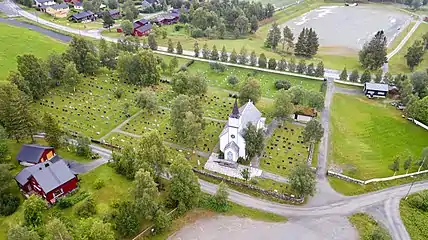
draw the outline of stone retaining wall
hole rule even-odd
[[[425,170],[417,172],[399,175],[394,176],[390,177],[382,178],[377,178],[366,180],[361,180],[357,179],[338,173],[334,172],[329,170],[328,172],[327,170],[327,175],[341,179],[349,182],[353,182],[361,185],[365,185],[376,182],[381,182],[394,180],[408,177],[420,175],[424,174],[428,174],[428,170]]]
[[[245,183],[221,176],[207,172],[194,168],[193,167],[193,171],[200,174],[219,180],[223,181],[229,184],[232,184],[239,187],[244,187],[255,191],[260,193],[264,195],[274,197],[283,200],[289,201],[293,203],[297,203],[299,204],[303,203],[304,199],[305,198],[297,198],[293,196],[285,194],[282,194],[275,192],[263,189],[260,188],[254,185]]]
[[[328,172],[327,170],[327,175],[334,177],[350,182],[356,183],[361,185],[365,185],[365,181],[364,181],[347,176],[339,173],[334,172],[329,170]]]

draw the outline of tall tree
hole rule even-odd
[[[54,218],[49,220],[45,227],[46,229],[46,235],[44,239],[47,240],[71,240],[73,239],[66,226],[61,220],[57,218]]]
[[[72,88],[75,93],[75,88],[77,85],[82,79],[82,75],[77,71],[76,66],[73,62],[68,62],[70,63],[67,63],[64,70],[63,81],[62,81],[65,87]]]
[[[45,113],[43,117],[43,129],[46,135],[45,136],[46,141],[48,142],[50,146],[52,146],[56,148],[60,148],[62,143],[61,141],[62,139],[63,133],[60,127],[59,126],[58,122],[50,113],[46,112]]]
[[[172,221],[171,217],[167,214],[163,208],[158,208],[155,214],[154,221],[153,220],[154,224],[156,233],[160,233],[165,231],[165,230],[169,229],[172,223]]]
[[[293,86],[287,91],[289,92],[291,96],[291,100],[294,105],[303,105],[304,102],[306,98],[307,91],[301,86]]]
[[[211,52],[211,60],[217,61],[218,59],[219,61],[219,55],[218,51],[215,44],[214,46],[213,44],[213,48]]]
[[[278,63],[278,70],[282,71],[286,71],[287,67],[287,63],[285,59],[286,58],[281,58],[281,59]]]
[[[117,64],[117,60],[119,53],[119,51],[116,44],[111,44],[107,43],[104,39],[101,39],[99,43],[99,47],[98,48],[99,52],[99,56],[101,65],[106,67],[111,70],[116,69]]]
[[[158,46],[156,39],[156,38],[155,34],[151,33],[150,33],[148,37],[148,44],[150,48],[150,49],[155,50],[157,50]]]
[[[167,52],[172,53],[174,52],[174,48],[172,40],[169,38],[168,41],[168,45]]]
[[[272,25],[271,29],[269,31],[267,38],[265,42],[265,46],[273,49],[275,51],[281,39],[281,31],[277,23],[275,21]]]
[[[307,91],[306,95],[307,101],[307,105],[310,107],[314,108],[319,111],[321,111],[324,107],[324,94],[318,91]]]
[[[199,45],[197,41],[195,41],[194,46],[194,55],[195,57],[199,57],[199,54],[200,50]]]
[[[241,36],[249,32],[248,31],[249,22],[248,18],[243,15],[240,15],[235,21],[235,32],[239,33],[238,37],[239,36]]]
[[[157,186],[150,172],[145,171],[141,169],[136,172],[134,183],[135,187],[133,190],[133,194],[135,201],[135,206],[138,214],[143,218],[147,220],[152,219],[158,206],[159,202],[159,194]]]
[[[314,65],[315,64],[312,63],[308,64],[307,69],[307,70],[306,74],[310,76],[315,76],[315,70]]]
[[[210,51],[206,42],[203,46],[202,51],[202,57],[205,59],[209,59],[210,53]]]
[[[174,101],[170,119],[173,130],[179,140],[183,141],[187,141],[190,139],[195,139],[193,138],[201,133],[199,132],[188,132],[196,129],[193,128],[199,124],[203,129],[204,123],[202,116],[203,111],[199,102],[199,98],[195,97],[190,97],[186,95],[179,95]],[[190,124],[190,120],[191,121],[195,123],[188,127],[184,126],[187,124]],[[188,112],[191,112],[193,115],[193,119],[190,119]]]
[[[274,70],[275,70],[277,66],[277,62],[275,58],[270,58],[268,62],[268,68]]]
[[[157,66],[157,62],[156,58],[152,52],[146,51],[141,51],[136,54],[127,53],[123,53],[119,56],[118,61],[118,72],[120,77],[133,84],[145,86],[154,85],[158,84],[160,80],[160,74]]]
[[[384,31],[378,31],[375,35],[370,42],[364,44],[362,49],[359,53],[359,61],[363,67],[371,70],[375,70],[381,67],[387,60],[386,55],[387,57],[387,41]]]
[[[400,89],[400,96],[401,102],[405,105],[409,104],[412,101],[410,101],[413,97],[413,87],[410,81],[410,79],[405,79],[403,83],[401,88]]]
[[[238,57],[238,60],[240,64],[244,64],[244,65],[248,63],[248,56],[247,51],[245,47],[242,47],[240,51],[240,53]]]
[[[364,84],[364,83],[372,81],[371,80],[371,74],[369,70],[367,68],[363,73],[360,78],[360,82]]]
[[[229,62],[232,63],[237,63],[237,59],[238,57],[235,49],[233,49],[232,53],[230,55]]]
[[[13,138],[17,140],[17,142],[28,137],[32,137],[36,130],[36,119],[30,107],[30,103],[28,97],[18,89],[15,85],[11,84],[4,84],[0,86],[0,119],[1,123],[8,133],[9,137]]]
[[[392,176],[395,176],[397,171],[399,171],[399,167],[400,163],[399,164],[399,159],[398,156],[390,166],[389,164],[389,169],[393,171],[394,171],[394,175]]]
[[[405,56],[407,64],[412,72],[416,66],[417,66],[423,61],[424,49],[422,42],[419,40],[418,40],[414,42],[413,45],[408,48],[407,53]]]
[[[309,57],[312,57],[316,55],[319,47],[318,37],[315,31],[311,28],[310,28],[308,32],[307,39],[308,44],[308,48],[307,52]]]
[[[421,72],[416,72],[411,75],[411,81],[413,88],[413,90],[415,93],[419,98],[423,98],[426,96],[428,96],[428,72],[426,71],[419,71]]]
[[[259,28],[258,21],[257,17],[253,15],[250,20],[250,31],[253,33],[255,33],[258,29]]]
[[[246,103],[250,100],[255,104],[256,103],[260,100],[261,96],[261,89],[259,81],[255,79],[251,78],[244,83],[239,92],[239,100],[241,104],[242,105]]]
[[[316,184],[315,175],[312,171],[306,164],[302,163],[293,168],[289,178],[289,183],[292,190],[300,197],[307,195],[313,196],[315,194],[316,190]]]
[[[17,67],[19,72],[28,86],[31,93],[30,97],[34,99],[39,99],[44,96],[47,91],[49,87],[48,75],[47,74],[48,72],[42,60],[38,58],[33,55],[25,55],[17,56]],[[23,88],[19,90],[24,91]]]
[[[0,164],[5,163],[9,160],[10,154],[10,152],[8,142],[8,138],[6,130],[3,126],[0,125]],[[6,183],[2,181],[3,185],[4,184]]]
[[[346,67],[345,67],[341,73],[339,77],[341,79],[339,80],[346,81],[348,80],[348,75]]]
[[[307,124],[303,132],[303,141],[306,142],[310,142],[312,143],[319,142],[323,136],[324,132],[324,130],[320,122],[317,120],[313,118]]]
[[[324,69],[324,65],[322,61],[320,61],[317,65],[317,66],[315,70],[315,76],[318,77],[324,77],[325,70]]]
[[[131,21],[129,20],[123,20],[120,25],[120,28],[124,34],[125,35],[131,35],[133,30],[133,26]]]
[[[250,65],[252,66],[256,66],[257,64],[257,56],[254,50],[251,52],[250,59]]]
[[[294,111],[294,106],[292,102],[291,101],[291,95],[286,90],[282,89],[277,93],[275,100],[275,111],[274,116],[283,119],[287,119]]]
[[[119,6],[118,0],[108,0],[108,4],[107,4],[109,9],[117,9]]]
[[[207,91],[207,81],[205,77],[205,76],[200,73],[195,74],[191,74],[183,72],[181,72],[174,75],[171,81],[172,88],[173,90],[177,95],[181,94],[185,94],[191,96],[200,95],[204,95]]]
[[[287,46],[286,52],[290,52],[290,50],[294,49],[294,36],[291,30],[288,26],[285,26],[283,30],[283,36],[282,40],[283,46],[283,50],[285,50],[285,46]]]
[[[66,58],[75,63],[77,69],[79,73],[90,74],[95,74],[95,73],[99,66],[99,62],[98,55],[96,49],[94,45],[91,41],[78,37],[73,37],[65,54]]]
[[[45,203],[39,196],[35,195],[31,195],[24,203],[23,208],[24,206],[24,223],[26,226],[33,227],[37,227],[42,225],[43,223],[43,213],[47,208]]]
[[[170,187],[170,191],[169,195],[170,199],[174,201],[180,208],[184,208],[183,210],[191,209],[193,207],[198,203],[201,190],[200,191],[200,187],[197,176],[195,174],[192,170],[192,167],[188,163],[182,156],[178,155],[174,160],[171,166],[171,173],[172,177]]]
[[[358,82],[359,78],[359,74],[357,69],[354,69],[349,76],[349,81],[354,82]]]
[[[264,146],[263,141],[264,141],[264,137],[263,130],[261,129],[257,129],[257,127],[251,123],[248,123],[248,124],[244,130],[243,138],[244,138],[246,145],[245,143],[246,160],[250,160],[254,157],[261,154],[263,150]]]
[[[261,68],[266,68],[267,66],[267,59],[264,53],[261,53],[258,60],[258,66]]]
[[[114,240],[115,238],[115,234],[111,228],[111,224],[107,223],[105,223],[101,220],[97,218],[91,218],[84,219],[79,222],[75,228],[75,234],[74,238],[76,239],[101,240]]]
[[[228,60],[228,54],[226,49],[224,45],[223,46],[221,51],[220,60],[223,62],[227,62]]]
[[[215,205],[215,210],[219,212],[223,212],[226,211],[229,205],[228,202],[228,198],[229,194],[228,191],[228,187],[226,183],[222,182],[221,182],[218,187],[216,192],[213,198]]]
[[[303,74],[307,71],[307,67],[304,59],[303,59],[301,60],[300,60],[296,68],[296,69],[299,74]]]
[[[115,21],[112,16],[108,13],[104,13],[102,18],[103,20],[103,26],[104,28],[108,28],[110,33],[111,30],[111,28],[115,23]]]
[[[147,88],[136,93],[136,106],[142,109],[146,109],[153,114],[153,113],[158,107],[157,97],[155,93],[151,90]]]
[[[176,50],[178,55],[179,54],[183,54],[183,49],[181,44],[179,40],[177,43]]]
[[[295,55],[298,56],[308,56],[309,54],[308,49],[309,45],[308,40],[308,30],[305,28],[303,28],[298,37],[297,44],[296,42],[295,49]]]
[[[51,79],[55,81],[61,81],[63,77],[65,68],[66,62],[63,57],[63,55],[55,52],[54,52],[50,54],[47,61],[48,67],[49,68],[48,73]]]
[[[375,83],[380,83],[382,81],[383,71],[382,69],[379,69],[375,71],[375,76],[373,80]]]
[[[139,217],[137,211],[141,214],[138,207],[142,207],[140,206],[136,207],[136,203],[129,201],[123,201],[119,203],[115,213],[114,222],[115,228],[119,235],[123,237],[130,237],[134,236],[138,232],[140,228],[140,224]],[[139,199],[136,201],[145,201],[151,199]],[[148,209],[143,209],[144,212]]]
[[[288,68],[290,72],[295,72],[296,68],[295,58],[291,58],[288,64]]]
[[[412,165],[412,159],[410,155],[406,160],[403,165],[403,169],[407,172],[405,173],[408,174],[408,172]]]

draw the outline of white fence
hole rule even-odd
[[[366,180],[361,180],[357,179],[338,173],[334,172],[329,170],[327,173],[330,176],[336,177],[340,179],[342,179],[346,181],[357,183],[362,185],[366,185],[375,182],[381,182],[394,180],[404,178],[428,173],[428,170],[425,170],[417,172],[400,175],[390,177],[382,178],[377,178]]]
[[[424,124],[416,120],[413,120],[414,123],[419,126],[425,129],[426,130],[428,130],[428,126],[427,126]]]

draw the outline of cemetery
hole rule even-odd
[[[307,144],[303,144],[302,132],[304,127],[292,124],[287,122],[277,128],[265,145],[263,156],[260,160],[260,169],[286,177],[287,177],[293,168],[298,164],[306,161],[309,153]]]

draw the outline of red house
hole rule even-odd
[[[77,189],[78,178],[70,169],[64,161],[57,156],[51,161],[39,163],[24,169],[15,177],[15,179],[22,192],[24,192],[26,195],[37,194],[50,203],[53,204],[57,201],[57,199],[76,189]]]
[[[137,27],[136,28],[134,24],[134,27],[132,35],[135,36],[139,36],[139,37],[148,35],[150,32],[152,28],[152,24],[150,23],[147,24]]]
[[[56,156],[55,149],[52,147],[44,146],[33,144],[26,144],[22,145],[21,149],[16,158],[21,165],[32,165],[36,164],[50,160],[54,157]]]

